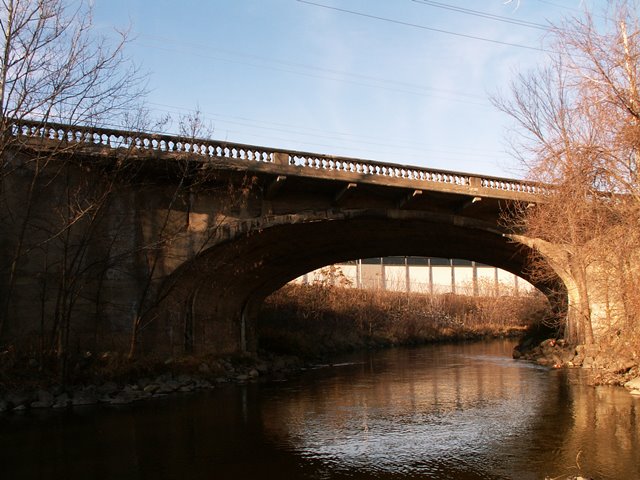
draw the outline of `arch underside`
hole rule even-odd
[[[527,261],[530,252],[528,247],[511,241],[494,226],[452,215],[435,216],[418,212],[376,211],[356,211],[333,218],[328,215],[305,221],[278,223],[277,219],[267,226],[252,229],[235,239],[210,248],[184,266],[176,275],[176,281],[171,295],[180,306],[188,304],[189,314],[202,329],[207,329],[206,323],[217,322],[218,335],[236,339],[237,350],[243,350],[251,333],[251,325],[243,325],[256,316],[264,298],[291,280],[317,268],[336,263],[361,258],[396,256],[419,256],[467,259],[494,266],[513,273],[529,281],[544,292],[550,290],[548,285],[537,284],[528,274]],[[200,337],[211,336],[201,332]]]

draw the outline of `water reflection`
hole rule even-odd
[[[441,346],[436,348],[392,351],[372,358],[365,364],[334,372],[329,376],[321,375],[308,385],[291,387],[264,404],[262,409],[265,431],[304,457],[327,463],[342,471],[356,470],[371,473],[408,473],[434,474],[452,468],[496,474],[505,460],[502,443],[528,430],[535,421],[539,404],[534,398],[545,398],[550,387],[546,371],[515,363],[507,357],[496,355],[504,353],[504,345],[494,344],[480,349],[476,346]]]
[[[483,345],[447,346],[382,352],[369,357],[353,357],[348,365],[317,369],[286,383],[222,387],[210,393],[170,398],[119,409],[96,408],[0,417],[0,462],[3,478],[195,479],[228,478],[386,478],[531,479],[576,474],[576,455],[583,473],[597,479],[640,478],[637,454],[640,449],[639,401],[620,389],[585,387],[576,372],[549,371],[509,359],[510,344],[500,342]]]
[[[627,392],[619,388],[607,387],[590,388],[582,383],[576,383],[567,391],[572,407],[568,417],[561,461],[565,464],[580,464],[596,478],[611,478],[640,479],[640,400],[632,398]],[[576,459],[579,451],[580,457]]]

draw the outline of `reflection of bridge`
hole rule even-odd
[[[54,221],[51,195],[84,195],[88,200],[108,188],[109,204],[104,207],[105,217],[74,223],[73,228],[90,228],[88,255],[103,268],[82,286],[82,315],[98,315],[101,327],[123,336],[132,326],[132,317],[143,315],[143,320],[133,324],[146,326],[140,340],[158,350],[193,350],[225,353],[255,348],[253,323],[263,299],[290,280],[322,266],[358,258],[405,255],[468,259],[495,266],[526,278],[529,249],[508,239],[499,217],[517,202],[536,202],[541,192],[538,186],[523,181],[207,140],[187,140],[178,137],[54,125],[44,129],[33,123],[14,126],[15,151],[5,155],[23,174],[17,181],[35,177],[42,194],[29,209]],[[35,295],[42,287],[32,274],[44,260],[33,257],[19,279],[22,291]],[[33,159],[47,158],[47,175],[35,169]],[[25,201],[19,192],[7,201],[13,208]],[[60,165],[73,169],[70,175],[58,175]],[[34,311],[14,309],[25,312],[22,319],[27,325]],[[53,247],[45,253],[32,249],[32,255],[52,255]],[[11,237],[5,228],[5,243],[11,245]]]

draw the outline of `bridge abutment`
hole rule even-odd
[[[510,235],[514,240],[530,247],[539,253],[545,262],[562,281],[566,289],[567,303],[565,326],[565,337],[573,343],[597,344],[617,328],[624,317],[624,301],[619,283],[620,272],[605,258],[591,258],[587,263],[584,256],[567,246],[551,244],[545,240],[518,235]]]

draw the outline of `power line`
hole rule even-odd
[[[467,162],[472,161],[474,165],[484,165],[488,167],[496,167],[506,160],[506,152],[499,150],[455,147],[451,145],[440,145],[397,138],[389,138],[389,142],[385,142],[379,137],[351,133],[337,132],[250,119],[243,117],[227,116],[202,112],[204,119],[213,121],[215,132],[213,138],[251,144],[261,144],[254,139],[263,138],[269,141],[265,144],[273,147],[280,144],[280,148],[313,151],[336,155],[405,164],[428,164],[435,165],[442,164],[443,169],[446,162]],[[156,106],[153,110],[166,112],[170,109],[185,112],[195,110],[159,103],[151,103]],[[176,134],[171,130],[157,133]],[[291,130],[285,127],[304,130],[309,132]],[[325,133],[320,135],[314,132]]]
[[[353,149],[362,149],[361,145],[367,145],[387,148],[433,152],[467,156],[470,155],[494,158],[497,152],[491,151],[479,152],[477,148],[470,149],[459,148],[453,149],[433,149],[430,144],[410,140],[396,139],[390,139],[392,143],[385,143],[380,141],[380,137],[351,133],[339,132],[282,123],[261,121],[239,116],[229,116],[200,112],[209,120],[222,122],[228,124],[262,130],[272,131],[308,137],[311,136],[316,139],[335,140],[342,142],[358,142],[356,147],[347,147]],[[176,106],[154,102],[148,103],[157,107],[153,110],[169,113],[182,112],[196,112],[192,109],[186,109]],[[286,139],[292,142],[299,142],[300,140]],[[309,144],[311,142],[302,142]],[[319,145],[328,146],[323,144]]]
[[[430,87],[402,81],[350,72],[343,71],[295,62],[287,61],[275,58],[270,58],[259,55],[242,53],[234,51],[218,49],[213,49],[209,46],[193,42],[186,42],[167,37],[147,34],[142,34],[140,37],[162,42],[163,46],[153,45],[146,45],[152,48],[169,50],[164,44],[180,44],[186,47],[195,47],[208,52],[215,51],[233,57],[243,57],[260,61],[304,70],[315,71],[343,77],[349,77],[383,84],[396,85],[400,87],[441,94],[463,97],[473,100],[484,101],[487,97],[453,90]],[[219,60],[262,68],[264,66],[240,60],[231,60],[208,54],[204,55],[191,52],[190,54],[203,58]],[[316,78],[321,78],[342,81],[344,79],[320,75]],[[267,67],[290,73],[299,73],[276,67]],[[365,83],[356,83],[365,86],[378,86]],[[406,90],[396,90],[406,94]]]
[[[550,30],[548,26],[542,24],[521,20],[511,18],[488,13],[443,3],[430,0],[412,0],[413,2],[448,10],[473,16],[502,22],[516,25],[531,28],[547,31]]]
[[[441,33],[469,39],[520,48],[544,52],[547,51],[542,48],[508,42],[456,32],[403,21],[352,10],[345,9],[324,4],[314,2],[307,0],[296,0],[300,3],[358,16],[400,25]]]
[[[599,18],[603,20],[613,20],[605,14],[598,14],[591,9],[584,5],[582,1],[580,3],[584,7],[580,8],[577,8],[562,4],[547,0],[536,0],[540,3],[552,6],[561,9],[569,10],[575,12],[581,15],[588,13],[595,18]]]
[[[202,58],[249,66],[256,68],[273,70],[308,77],[329,80],[384,90],[457,102],[487,108],[488,104],[481,101],[472,101],[472,99],[481,99],[482,97],[465,93],[427,87],[401,82],[362,75],[336,71],[333,76],[314,73],[314,71],[328,71],[330,70],[307,66],[301,67],[311,70],[307,72],[273,65],[263,65],[239,60],[200,54],[190,51],[189,54]],[[135,42],[141,46],[171,52],[185,53],[178,48]],[[362,78],[370,82],[359,81],[347,77]],[[447,96],[438,95],[430,92],[439,92]],[[346,77],[338,78],[334,75]],[[406,88],[397,88],[405,85]]]
[[[541,3],[553,6],[559,8],[566,9],[578,12],[584,12],[584,10],[569,6],[556,3],[551,1],[543,0],[538,0],[539,3]]]

